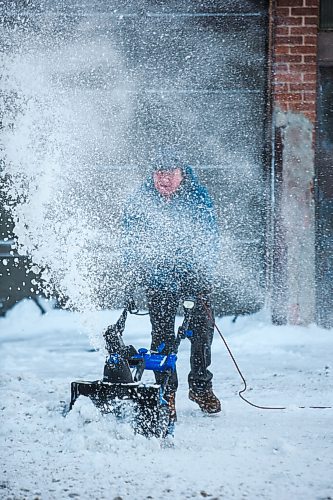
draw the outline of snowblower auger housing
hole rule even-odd
[[[131,408],[131,416],[130,420],[135,431],[147,437],[163,438],[173,433],[174,421],[171,416],[166,394],[170,375],[176,369],[177,353],[181,339],[193,336],[188,327],[194,301],[184,301],[185,316],[183,323],[179,328],[175,340],[173,352],[168,354],[162,354],[166,344],[161,344],[155,352],[142,348],[137,351],[132,345],[126,346],[123,341],[122,337],[128,312],[138,314],[135,305],[132,300],[126,305],[117,323],[108,327],[104,333],[105,344],[108,354],[104,367],[103,379],[94,381],[75,381],[71,383],[71,398],[69,412],[79,396],[87,396],[102,413],[112,413],[120,417],[126,415],[126,406]],[[145,370],[164,373],[165,375],[163,384],[142,384],[141,379]]]
[[[102,413],[112,413],[121,419],[129,408],[131,409],[130,421],[133,427],[134,431],[147,437],[164,437],[168,434],[169,420],[169,410],[167,402],[163,399],[161,386],[157,385],[146,385],[139,383],[110,383],[99,380],[95,381],[75,381],[71,383],[71,408],[79,396],[87,396]]]

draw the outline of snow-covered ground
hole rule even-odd
[[[52,310],[42,317],[34,304],[28,301],[19,304],[0,320],[1,399],[1,456],[0,499],[13,499],[161,499],[209,498],[214,499],[333,499],[333,409],[299,409],[298,406],[333,405],[333,385],[332,368],[333,332],[314,327],[278,327],[270,325],[267,314],[262,312],[253,316],[240,318],[234,323],[228,318],[217,320],[250,386],[246,396],[259,405],[288,406],[286,410],[258,410],[242,402],[236,394],[242,384],[220,338],[216,335],[213,346],[214,389],[223,402],[223,414],[205,417],[196,406],[187,399],[187,373],[189,365],[189,344],[183,340],[178,363],[180,386],[177,398],[178,419],[174,448],[162,448],[157,440],[134,435],[128,424],[117,422],[113,416],[101,416],[87,398],[80,398],[66,419],[61,414],[61,400],[69,400],[70,381],[77,379],[96,379],[101,377],[104,359],[103,350],[93,350],[87,334],[82,333],[82,327],[93,324],[100,339],[102,329],[117,318],[117,311],[103,311],[87,319],[78,313]],[[139,348],[149,344],[149,322],[146,317],[130,316],[124,338]]]

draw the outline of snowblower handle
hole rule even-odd
[[[122,335],[124,331],[125,327],[126,320],[127,318],[127,314],[129,310],[127,305],[126,305],[121,314],[119,318],[114,326],[114,330],[116,334]]]
[[[114,334],[122,336],[122,335],[124,331],[128,312],[131,314],[136,314],[138,313],[138,309],[133,298],[128,298],[125,303],[124,309],[123,310],[119,318],[115,324],[109,326],[104,334],[105,339],[112,334]]]
[[[196,303],[195,299],[190,298],[183,301],[184,315],[183,323],[179,326],[176,338],[174,343],[174,347],[173,351],[176,355],[177,353],[182,339],[189,338],[193,337],[193,331],[189,329],[193,311]]]

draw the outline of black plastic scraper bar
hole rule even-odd
[[[96,381],[75,381],[71,383],[71,392],[70,411],[79,396],[84,396],[89,397],[96,407],[97,407],[104,413],[110,413],[119,414],[119,406],[122,404],[131,403],[132,407],[132,424],[136,432],[144,435],[148,437],[152,436],[163,437],[167,427],[169,418],[168,403],[163,399],[161,386],[157,384],[151,385],[147,385],[140,383],[131,383],[127,384],[119,383],[111,383],[98,380]]]

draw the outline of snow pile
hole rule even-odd
[[[331,479],[328,472],[332,467],[332,410],[298,409],[299,406],[332,405],[332,367],[330,353],[333,347],[333,332],[316,328],[271,326],[264,312],[250,317],[239,318],[234,325],[229,318],[217,320],[249,384],[247,397],[257,404],[289,407],[283,411],[257,410],[243,403],[236,394],[242,385],[221,341],[216,335],[213,346],[214,389],[223,402],[224,413],[211,417],[204,416],[196,406],[188,400],[186,379],[189,366],[189,345],[184,341],[181,346],[178,363],[180,386],[177,398],[178,421],[174,449],[162,449],[157,439],[147,440],[141,436],[133,435],[129,422],[122,422],[110,415],[103,417],[87,399],[80,398],[66,419],[62,415],[64,403],[69,401],[70,381],[77,379],[93,380],[101,377],[105,352],[92,349],[82,328],[90,322],[79,313],[51,310],[42,317],[34,304],[27,301],[20,304],[0,320],[0,356],[2,361],[1,396],[1,490],[4,498],[28,499],[105,498],[151,499],[168,498],[232,498],[267,499],[296,498],[307,500],[330,498],[333,494]],[[124,339],[140,348],[149,345],[149,323],[146,317],[129,317]],[[95,315],[96,339],[100,338],[102,329],[117,318],[118,311],[104,311]]]

